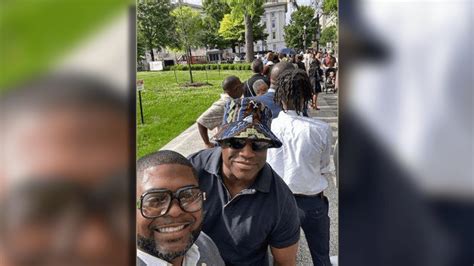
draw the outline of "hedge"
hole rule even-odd
[[[251,70],[251,64],[245,63],[240,63],[238,64],[221,64],[220,67],[221,70]],[[208,70],[218,70],[219,65],[217,64],[193,64],[192,66],[191,64],[192,70],[194,70],[203,71],[207,69]],[[188,65],[184,65],[180,64],[179,65],[169,66],[164,67],[164,71],[176,70],[180,71],[184,71],[189,70],[189,69]]]

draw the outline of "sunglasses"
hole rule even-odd
[[[137,203],[137,208],[140,209],[142,216],[146,218],[151,219],[166,215],[170,209],[173,199],[177,199],[180,207],[183,211],[191,213],[202,209],[203,203],[206,199],[206,194],[200,190],[198,186],[187,186],[179,189],[175,192],[165,189],[160,189],[148,191],[142,194],[139,201]]]
[[[253,141],[243,138],[229,138],[231,139],[226,139],[221,141],[221,146],[225,147],[229,147],[233,149],[243,149],[246,145],[248,140],[250,143],[253,151],[262,151],[272,147],[272,143],[265,141]]]

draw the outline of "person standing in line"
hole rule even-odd
[[[215,144],[210,142],[208,134],[208,130],[212,130],[217,127],[221,124],[224,111],[224,107],[227,101],[233,99],[240,98],[243,94],[243,84],[238,77],[232,75],[225,79],[222,85],[224,92],[221,96],[220,99],[215,102],[196,120],[199,132],[199,133],[203,141],[207,148],[213,148]]]
[[[267,161],[290,188],[300,209],[305,214],[300,216],[301,225],[306,237],[314,265],[330,266],[329,249],[329,233],[330,220],[328,214],[329,203],[323,192],[328,186],[328,181],[325,175],[332,170],[330,158],[332,139],[332,131],[329,124],[314,118],[304,117],[302,113],[305,107],[311,98],[311,84],[305,71],[299,70],[289,70],[282,72],[278,78],[275,99],[280,105],[282,110],[277,118],[273,120],[271,127],[272,132],[282,141],[283,145],[280,149],[268,149],[267,154]]]
[[[320,110],[320,109],[317,105],[318,94],[322,92],[321,84],[322,78],[322,71],[320,67],[320,62],[316,57],[316,55],[314,55],[313,60],[310,66],[308,73],[309,78],[312,90],[312,108],[316,110]]]

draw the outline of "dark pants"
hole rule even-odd
[[[301,226],[305,234],[314,265],[321,266],[331,266],[329,255],[330,221],[328,214],[328,210],[329,206],[327,197],[323,196],[303,196],[295,195],[296,202],[300,210],[300,216]]]

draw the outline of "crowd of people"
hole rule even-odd
[[[304,231],[314,265],[331,265],[329,254],[329,234],[330,220],[328,215],[329,203],[324,191],[328,186],[327,176],[333,168],[330,162],[332,138],[331,126],[318,119],[307,116],[308,105],[314,98],[314,77],[308,75],[319,61],[316,53],[307,70],[304,55],[297,55],[290,59],[269,53],[264,61],[257,59],[252,64],[253,76],[243,83],[237,76],[226,77],[222,83],[223,92],[222,97],[197,119],[200,134],[207,148],[185,158],[174,151],[160,151],[140,158],[137,163],[137,240],[137,265],[202,265],[295,265],[300,238],[300,227]],[[208,131],[217,128],[217,133],[209,140]]]

